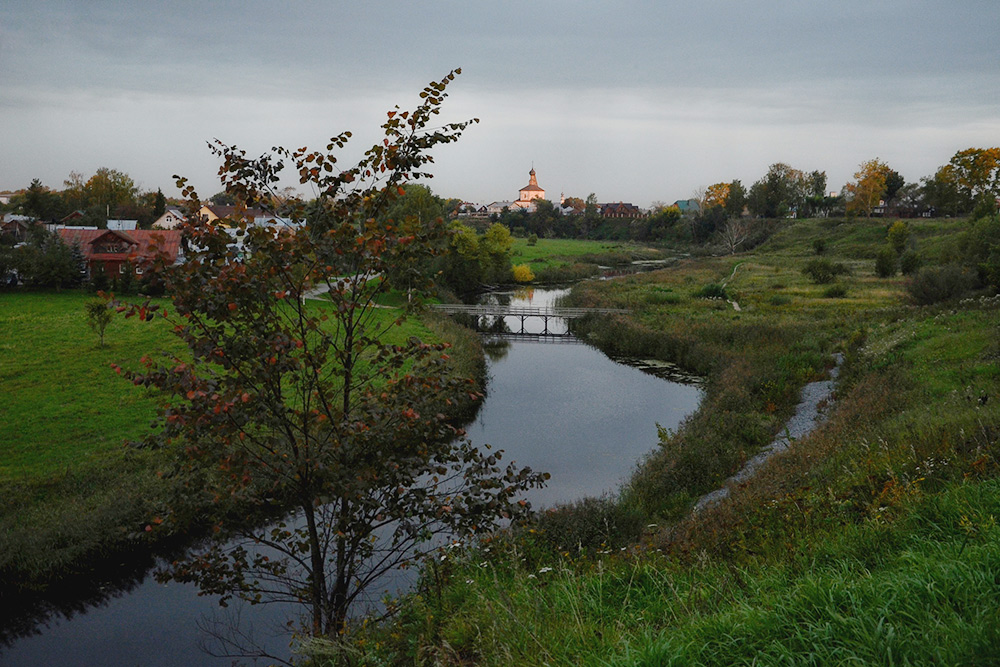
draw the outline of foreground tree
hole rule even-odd
[[[544,475],[497,464],[501,455],[481,452],[446,420],[447,406],[478,397],[471,381],[451,376],[445,346],[398,338],[399,317],[375,306],[406,266],[419,264],[445,240],[444,223],[408,217],[390,220],[383,215],[403,193],[403,184],[423,176],[431,147],[455,141],[471,121],[427,128],[438,111],[454,73],[422,90],[423,103],[410,112],[389,111],[382,141],[368,150],[359,164],[341,172],[333,150],[343,148],[351,133],[333,136],[325,151],[274,149],[272,154],[251,161],[242,151],[217,142],[214,151],[224,160],[219,173],[226,192],[238,203],[269,201],[286,160],[295,165],[300,181],[320,194],[308,208],[299,204],[284,213],[293,224],[276,228],[256,226],[244,215],[210,223],[196,219],[183,229],[192,247],[186,264],[160,268],[175,305],[169,316],[149,303],[118,306],[143,319],[166,316],[187,345],[190,360],[149,361],[141,373],[122,371],[137,384],[155,386],[175,396],[162,415],[162,429],[148,438],[151,444],[176,448],[183,458],[176,473],[185,484],[182,498],[163,522],[180,521],[214,503],[227,502],[242,508],[294,508],[289,518],[265,528],[219,524],[212,544],[175,565],[168,576],[197,583],[203,592],[255,602],[294,601],[304,605],[307,633],[332,636],[343,630],[353,604],[390,569],[412,562],[440,544],[435,537],[465,538],[528,509],[522,491],[543,482]],[[241,262],[225,225],[245,239]],[[197,194],[180,178],[184,193],[198,206]],[[307,298],[323,291],[322,301]]]

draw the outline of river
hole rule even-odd
[[[504,459],[552,473],[547,487],[532,491],[529,499],[538,508],[614,491],[656,442],[657,424],[672,429],[697,406],[701,394],[696,384],[663,378],[684,379],[633,360],[612,360],[599,351],[570,337],[540,337],[530,339],[508,336],[489,342],[487,399],[467,431],[474,444],[488,443],[505,451]],[[230,664],[231,658],[213,658],[201,648],[206,638],[203,628],[215,618],[221,627],[231,627],[234,615],[270,655],[289,656],[289,640],[284,626],[293,610],[275,606],[231,607],[222,611],[213,599],[198,597],[194,586],[174,583],[158,584],[149,575],[129,590],[71,615],[56,615],[33,635],[0,650],[0,667],[55,665],[63,667],[203,665],[217,667]],[[527,289],[487,296],[514,305],[549,306],[567,290]],[[525,332],[542,332],[542,323],[527,318]],[[566,333],[565,322],[549,322],[549,333]],[[521,322],[511,317],[510,328],[520,332]]]

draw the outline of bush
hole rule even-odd
[[[85,302],[85,312],[88,326],[99,336],[99,346],[104,348],[104,339],[106,329],[114,317],[114,311],[109,307],[107,302],[103,299],[93,299]]]
[[[694,296],[698,298],[713,299],[721,299],[728,300],[728,295],[723,285],[716,283],[709,283],[694,293]]]
[[[974,268],[981,283],[1000,289],[1000,216],[992,216],[978,219],[973,222],[962,240],[962,256],[965,264]]]
[[[628,545],[635,542],[642,532],[644,522],[641,514],[625,504],[608,497],[596,498],[591,497],[544,512],[537,518],[537,527],[543,539],[553,548],[560,551]]]
[[[534,280],[535,276],[530,267],[526,264],[520,264],[512,267],[513,280],[518,283],[528,283]]]
[[[672,289],[668,288],[654,288],[646,297],[647,303],[658,305],[678,304],[682,300],[679,294],[673,293]]]
[[[845,286],[838,284],[837,285],[833,285],[824,290],[823,295],[824,298],[843,298],[847,296],[847,290]]]
[[[875,272],[878,277],[883,278],[887,278],[895,276],[897,269],[897,257],[896,253],[892,247],[887,245],[879,250],[876,255],[875,266]]]
[[[922,263],[920,258],[917,253],[911,250],[906,250],[900,257],[900,269],[903,274],[908,276],[917,272],[921,266]]]
[[[816,255],[823,255],[827,248],[827,243],[825,239],[817,239],[813,241],[813,248]]]
[[[92,269],[91,279],[89,283],[89,289],[94,292],[107,291],[111,288],[111,282],[104,269],[104,264],[98,263]]]
[[[802,270],[803,274],[808,276],[816,284],[826,284],[832,282],[838,275],[849,274],[849,269],[841,262],[834,263],[826,259],[816,259],[810,260]]]
[[[533,233],[528,236],[527,241],[527,245],[530,246],[535,246],[538,241],[538,235]]]
[[[926,305],[954,299],[962,296],[975,287],[975,278],[970,271],[958,265],[950,264],[943,266],[926,267],[918,271],[909,281],[907,285],[907,290],[914,302],[920,305]]]
[[[902,254],[906,246],[910,233],[908,224],[902,221],[897,221],[892,224],[887,233],[887,240],[890,247],[895,251],[897,255]]]

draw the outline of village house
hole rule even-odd
[[[464,218],[484,218],[489,216],[488,208],[489,207],[470,202],[463,202],[456,207],[455,217]]]
[[[110,230],[121,231],[130,231],[138,229],[138,220],[108,219],[107,222],[106,228]]]
[[[237,207],[229,205],[203,205],[199,210],[199,214],[204,220],[209,222],[220,219],[235,216],[237,213]],[[269,217],[265,210],[254,208],[247,208],[242,212],[242,216],[254,220]]]
[[[124,274],[130,266],[135,275],[141,275],[144,270],[143,264],[152,258],[158,252],[165,253],[169,262],[176,263],[181,259],[181,233],[177,230],[138,230],[122,231],[110,229],[84,229],[77,227],[65,227],[57,230],[63,242],[70,246],[76,245],[82,253],[86,264],[86,278],[91,279],[98,270],[109,276]]]
[[[695,215],[699,213],[701,208],[698,199],[688,199],[686,200],[678,200],[674,202],[672,206],[677,207],[682,215]]]
[[[163,214],[152,223],[152,227],[158,229],[173,229],[186,220],[186,218],[180,210],[176,208],[168,208]]]
[[[630,203],[619,202],[615,203],[598,204],[602,217],[609,218],[641,218],[645,217],[643,211],[637,206]]]
[[[0,234],[12,239],[16,242],[22,242],[27,239],[29,230],[32,225],[36,224],[34,220],[28,216],[13,214],[7,214],[4,216],[0,216]]]

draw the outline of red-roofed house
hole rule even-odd
[[[640,208],[630,203],[619,202],[615,203],[598,204],[602,216],[606,218],[641,218],[645,217]]]
[[[91,277],[99,265],[108,276],[124,273],[127,265],[131,264],[133,271],[138,275],[143,272],[142,263],[154,256],[154,245],[157,251],[166,253],[169,261],[176,263],[181,255],[181,234],[179,230],[131,230],[127,231],[107,230],[92,230],[68,227],[57,230],[61,238],[67,245],[78,245],[84,256],[87,267],[87,279]]]

